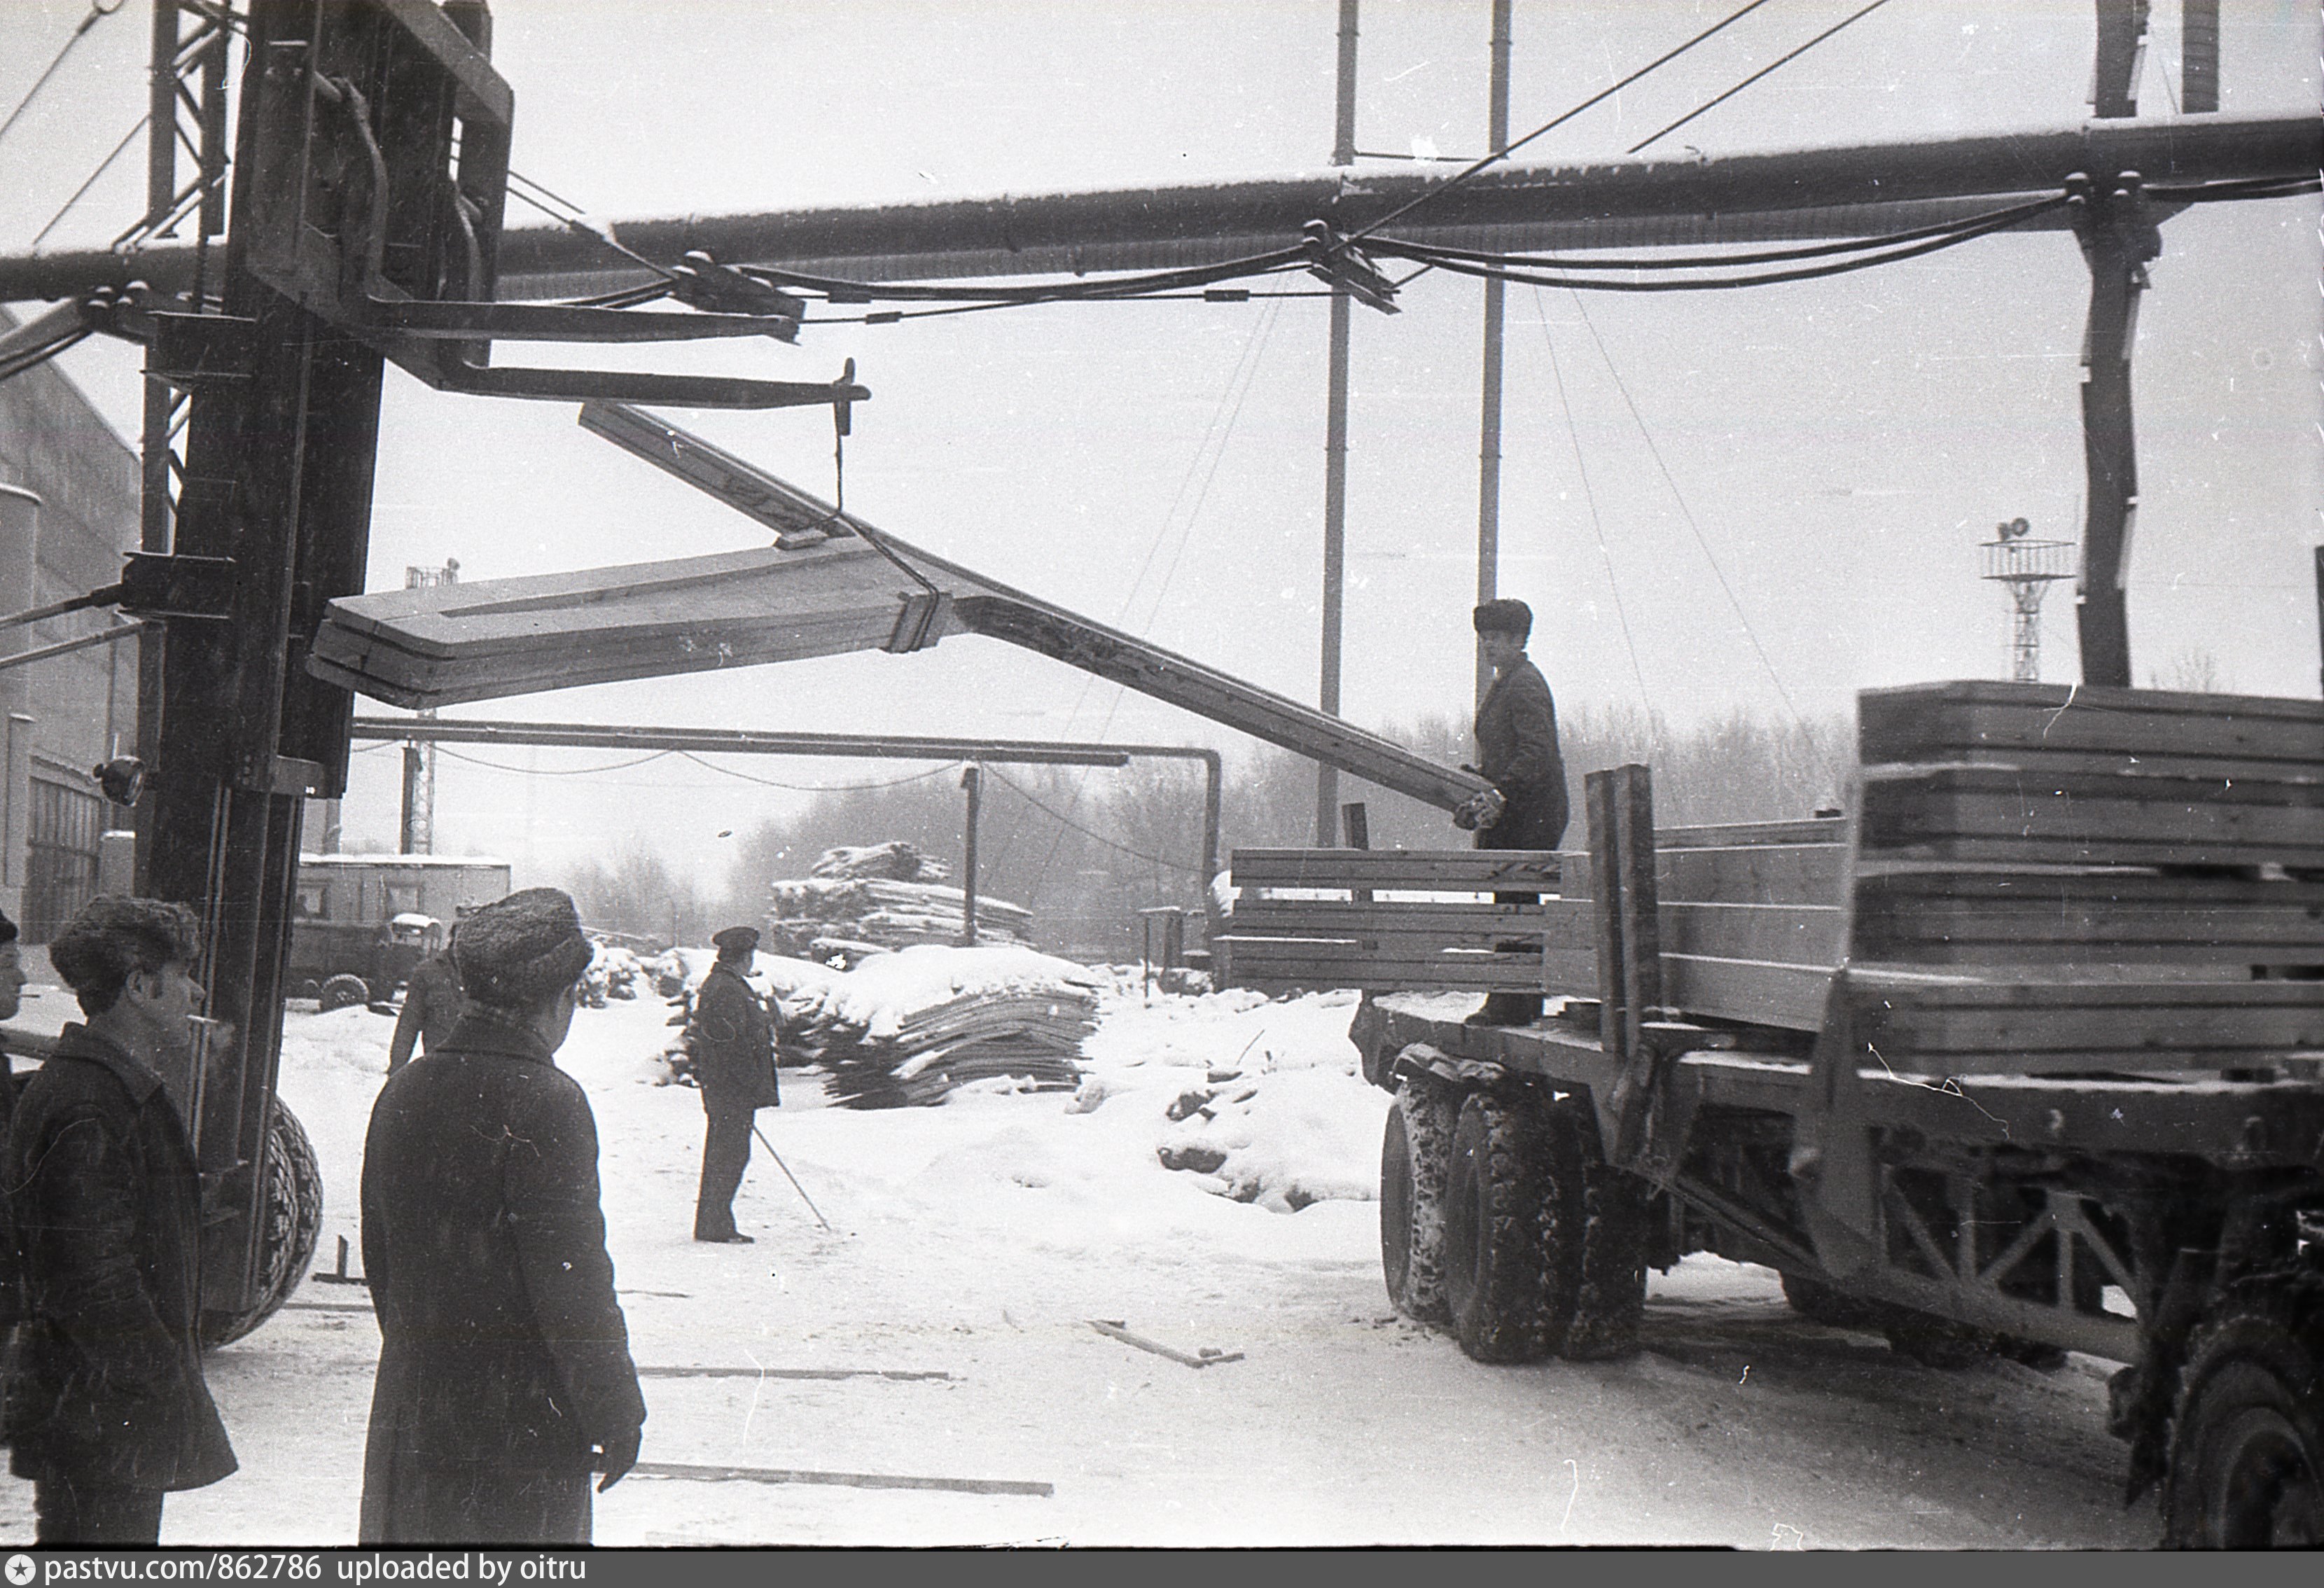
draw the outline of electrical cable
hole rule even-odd
[[[526,203],[572,231],[586,235],[669,282],[677,280],[675,272],[622,245],[608,227],[593,226],[586,218],[586,211],[537,181],[512,170],[508,172],[510,184],[505,190],[509,196]],[[570,213],[564,213],[523,189],[530,188]]]
[[[1582,291],[1652,292],[1734,290],[1827,278],[1914,259],[1945,250],[2017,224],[2028,217],[2072,204],[2071,197],[2061,196],[1989,217],[1983,222],[1932,239],[1886,252],[1829,264],[1723,279],[1621,282],[1548,275],[1451,260],[1437,260],[1438,267],[1452,273],[1525,284]]]
[[[33,238],[32,247],[37,251],[39,245],[110,167],[150,121],[150,114],[141,115],[129,131]]]
[[[1024,287],[918,285],[869,282],[811,274],[751,263],[735,267],[739,272],[771,285],[821,294],[835,303],[891,301],[1020,303],[1117,298],[1303,269],[1309,258],[1305,247],[1291,247],[1234,258],[1211,264],[1102,280],[1082,280]]]
[[[1993,223],[2006,225],[2031,218],[2057,206],[2060,200],[2053,196],[1902,231],[1827,243],[1737,253],[1677,255],[1648,258],[1593,256],[1571,257],[1544,253],[1485,251],[1383,238],[1374,241],[1371,251],[1383,256],[1529,266],[1568,271],[1650,271],[1720,268],[1784,262],[1873,251],[1955,234],[1964,228]]]
[[[1146,621],[1148,627],[1156,619],[1223,457],[1224,451],[1256,380],[1257,372],[1281,314],[1279,301],[1252,328],[1214,407],[1185,472],[1114,621],[1129,628],[1139,593],[1167,533],[1170,522],[1201,467],[1206,449],[1212,463],[1183,527],[1176,549],[1158,586]],[[1096,737],[1102,743],[1115,716],[1124,692],[1119,684]],[[1067,718],[1068,728],[1099,680],[1093,675],[1086,678]],[[1038,877],[1050,875],[1063,833],[1056,836]],[[1086,769],[1075,780],[1069,809],[1076,808],[1087,784]],[[1020,828],[1012,826],[997,853],[1003,862],[1011,851]],[[1028,904],[1038,903],[1042,884],[1037,877]]]
[[[1628,87],[1766,4],[1767,0],[1751,0],[1718,23],[1599,93],[1585,99],[1515,142],[1472,162],[1438,187],[1418,196],[1349,235],[1347,243],[1360,242],[1422,205],[1439,198],[1497,162],[1507,160],[1516,151]]]
[[[2313,176],[2244,179],[2196,184],[2190,186],[2149,186],[2143,189],[2145,198],[2174,203],[2192,204],[2220,200],[2289,197],[2317,193],[2324,182]]]
[[[1199,867],[1181,863],[1132,848],[1100,836],[1052,808],[1004,774],[989,765],[984,768],[985,774],[1011,789],[1029,804],[1084,837],[1104,847],[1157,866],[1164,867],[1188,875],[1197,874]]]
[[[1652,719],[1651,697],[1645,683],[1635,642],[1614,571],[1578,430],[1578,421],[1563,380],[1562,366],[1549,328],[1549,319],[1545,310],[1541,322],[1561,408],[1564,415],[1593,531],[1640,698]]]
[[[93,0],[90,11],[75,28],[35,81],[4,121],[0,121],[0,138],[4,138],[32,100],[47,84],[71,51],[98,22],[120,10],[125,0]]]
[[[674,752],[665,751],[653,752],[625,762],[597,767],[561,768],[518,767],[486,760],[452,749],[447,743],[438,742],[435,746],[446,758],[486,769],[524,776],[590,776],[632,769]]]
[[[1575,305],[1649,452],[1670,490],[1681,513],[1778,696],[1801,729],[1803,737],[1829,779],[1838,784],[1840,773],[1824,755],[1805,717],[1790,695],[1749,620],[1733,587],[1713,553],[1686,499],[1655,441],[1582,300],[1576,295]]]
[[[85,328],[49,343],[27,350],[17,357],[0,361],[0,383],[41,365],[76,346],[95,333]]]
[[[1627,150],[1626,153],[1636,154],[1650,144],[1700,116],[1816,47],[1886,4],[1889,0],[1870,0],[1869,4],[1805,43],[1738,82],[1729,88]]]
[[[827,785],[800,785],[756,776],[704,761],[694,752],[677,752],[678,755],[705,768],[741,780],[796,792],[836,793],[881,790],[906,786],[944,774],[965,763],[957,760],[898,779],[878,782]]]

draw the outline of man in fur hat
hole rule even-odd
[[[185,1071],[201,992],[190,977],[198,955],[197,920],[184,906],[149,899],[102,897],[85,906],[50,945],[51,964],[77,996],[86,1022],[67,1025],[49,1059],[25,1081],[8,1131],[4,1183],[30,1305],[5,1406],[14,1473],[32,1481],[36,1540],[45,1545],[152,1545],[158,1539],[165,1494],[213,1484],[236,1470],[236,1460],[204,1378],[198,1346],[200,1224],[197,1163],[162,1074]]]
[[[1560,845],[1568,821],[1569,799],[1552,694],[1542,674],[1525,654],[1532,621],[1531,610],[1523,601],[1503,597],[1476,605],[1471,621],[1496,678],[1477,711],[1474,726],[1480,771],[1496,788],[1503,803],[1499,817],[1475,830],[1476,848],[1554,850]],[[1542,1000],[1534,994],[1491,992],[1474,1020],[1491,1024],[1528,1024],[1541,1013]],[[1534,902],[1537,894],[1495,894],[1497,902]]]
[[[714,935],[718,957],[697,992],[690,1033],[694,1070],[706,1115],[706,1139],[693,1239],[717,1243],[748,1243],[753,1239],[736,1229],[731,1205],[749,1159],[755,1110],[779,1104],[769,1013],[763,1002],[745,979],[761,937],[755,928],[737,925]]]
[[[359,1537],[364,1545],[576,1545],[591,1538],[590,1473],[602,1492],[634,1464],[645,1413],[604,1236],[594,1118],[583,1090],[552,1061],[569,1028],[592,949],[566,893],[540,888],[512,894],[464,920],[453,946],[468,1003],[448,1039],[389,1076],[372,1112],[362,1176],[362,1250],[383,1340],[367,1442]]]

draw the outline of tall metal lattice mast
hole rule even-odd
[[[2006,586],[2013,604],[2012,679],[2034,683],[2040,681],[2040,609],[2049,585],[2077,577],[2077,546],[2071,541],[2029,539],[2030,522],[2022,517],[1997,525],[1996,540],[1979,544],[1981,577]]]

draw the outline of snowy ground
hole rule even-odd
[[[1245,992],[1147,999],[1133,984],[1108,994],[1083,1094],[973,1093],[931,1109],[862,1113],[824,1106],[813,1077],[786,1072],[783,1107],[760,1122],[838,1233],[826,1233],[760,1149],[736,1205],[753,1247],[698,1246],[689,1239],[703,1117],[693,1091],[653,1085],[668,1011],[653,998],[581,1012],[559,1061],[588,1088],[599,1121],[610,1240],[650,1408],[644,1461],[1053,1484],[1050,1495],[632,1477],[597,1500],[596,1541],[607,1545],[1070,1543],[1074,1545],[1729,1544],[1745,1546],[2144,1546],[2156,1536],[2152,1508],[2119,1506],[2123,1449],[2102,1432],[2107,1365],[2079,1357],[2051,1375],[2004,1362],[1944,1373],[1904,1363],[1874,1337],[1813,1326],[1788,1314],[1768,1271],[1699,1257],[1653,1280],[1642,1354],[1623,1363],[1489,1369],[1465,1361],[1447,1336],[1396,1319],[1379,1279],[1373,1188],[1385,1098],[1355,1076],[1346,993],[1271,1002]],[[165,1542],[352,1544],[376,1331],[361,1288],[309,1282],[267,1326],[210,1358],[209,1376],[243,1463],[235,1478],[169,1501]],[[364,1009],[289,1015],[281,1091],[317,1143],[327,1187],[320,1268],[355,1228],[360,1148],[392,1022]],[[1241,1352],[1243,1359],[1196,1371],[1101,1334],[1095,1318],[1185,1351]],[[0,1478],[0,1544],[30,1537],[30,1485]],[[1210,1175],[1162,1168],[1163,1147],[1209,1149]],[[1180,1101],[1231,1071],[1204,1116]]]

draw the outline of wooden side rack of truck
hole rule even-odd
[[[1615,1355],[1635,1345],[1647,1269],[1702,1249],[1776,1268],[1800,1311],[1885,1331],[1900,1352],[1935,1363],[1997,1349],[2034,1362],[2071,1349],[2116,1360],[2109,1426],[2131,1443],[2131,1493],[2162,1481],[2167,1539],[2236,1546],[2324,1537],[2324,704],[1985,682],[1867,691],[1859,703],[1861,779],[1842,817],[1655,832],[1648,770],[1625,767],[1588,776],[1586,852],[1255,851],[1234,856],[1241,900],[1217,948],[1238,985],[1365,989],[1352,1031],[1369,1079],[1392,1092],[1381,1190],[1384,1272],[1401,1311],[1447,1325],[1480,1361]],[[1556,1012],[1525,1028],[1473,1025],[1454,992],[1541,992]]]

